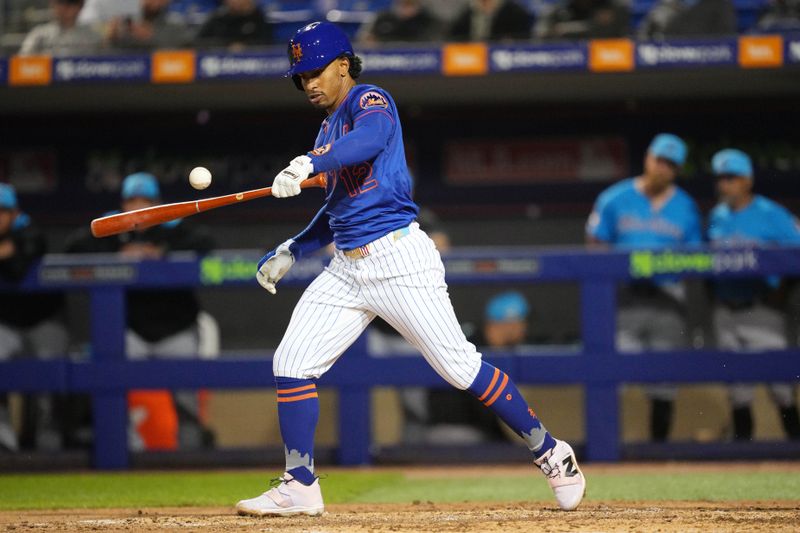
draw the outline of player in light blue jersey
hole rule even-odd
[[[675,135],[662,133],[656,136],[650,144],[644,162],[644,170],[641,175],[618,182],[607,189],[598,197],[586,227],[587,241],[592,244],[602,243],[615,248],[629,249],[644,248],[676,248],[702,244],[701,218],[696,203],[684,190],[673,183],[686,159],[687,145]],[[683,284],[675,280],[665,280],[657,283],[648,281],[632,283],[620,291],[617,321],[617,345],[621,351],[670,350],[686,346],[685,291]],[[654,385],[646,388],[651,404],[650,434],[653,440],[660,441],[666,440],[669,434],[675,389],[667,385]]]
[[[708,236],[712,245],[729,247],[790,245],[800,247],[800,226],[797,219],[785,208],[769,199],[753,193],[753,167],[749,156],[740,150],[728,148],[717,152],[711,160],[721,202],[711,211],[709,219]],[[785,319],[779,290],[780,279],[769,278],[765,279],[723,280],[713,283],[715,300],[713,321],[719,347],[725,349],[747,351],[786,349],[788,345],[785,327]],[[733,411],[734,438],[744,440],[752,439],[753,423],[751,408],[755,386],[748,384],[736,384],[729,389]],[[793,439],[800,439],[800,418],[795,400],[793,386],[789,384],[771,384],[769,390],[780,410],[782,423],[788,436]]]
[[[381,317],[418,350],[439,375],[456,388],[470,392],[521,436],[531,453],[533,462],[545,475],[562,510],[576,509],[583,496],[586,482],[568,443],[552,438],[507,374],[487,363],[465,337],[456,318],[445,283],[443,263],[433,242],[415,221],[419,209],[411,199],[411,181],[405,160],[401,127],[395,103],[388,92],[377,86],[355,84],[362,67],[345,34],[333,24],[317,21],[300,29],[289,43],[290,68],[288,74],[314,107],[327,112],[312,151],[296,158],[273,180],[273,195],[281,199],[301,193],[300,183],[314,172],[328,173],[325,203],[306,229],[265,255],[259,263],[257,279],[263,287],[274,295],[277,283],[297,259],[333,242],[336,250],[327,268],[304,290],[273,360],[280,428],[286,451],[286,471],[275,487],[254,498],[240,501],[236,507],[239,514],[256,516],[301,514],[318,515],[325,509],[318,479],[314,473],[313,444],[319,409],[316,380],[328,370],[377,315]]]

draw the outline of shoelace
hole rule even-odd
[[[270,487],[274,488],[279,486],[282,484],[287,483],[293,479],[288,479],[288,480],[281,476],[276,478],[271,479],[269,483]]]
[[[554,478],[560,476],[560,466],[557,462],[551,463],[552,456],[546,459],[540,466],[541,471],[544,473],[547,478]]]

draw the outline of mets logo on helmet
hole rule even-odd
[[[373,91],[370,91],[361,96],[359,103],[362,109],[366,109],[371,107],[375,107],[388,108],[388,102],[384,96],[377,92]]]
[[[291,45],[291,54],[293,62],[297,62],[298,61],[302,58],[303,54],[302,48],[301,44],[297,43]]]

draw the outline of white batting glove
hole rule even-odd
[[[288,271],[294,263],[294,258],[289,248],[294,241],[289,239],[267,254],[259,261],[257,275],[257,281],[262,287],[272,294],[276,294],[276,284]]]
[[[288,166],[277,175],[274,180],[272,186],[272,196],[279,198],[292,197],[300,194],[301,190],[300,183],[308,177],[313,171],[313,166],[310,156],[302,155],[293,159]]]

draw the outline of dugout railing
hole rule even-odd
[[[800,350],[758,352],[756,365],[753,354],[708,350],[690,350],[624,355],[615,349],[616,286],[631,279],[656,279],[662,276],[714,277],[793,276],[800,274],[800,248],[715,250],[711,249],[615,252],[580,249],[483,248],[456,250],[445,258],[449,285],[574,282],[580,286],[581,345],[575,350],[530,353],[525,355],[484,351],[487,360],[502,367],[518,384],[578,384],[584,387],[585,458],[594,461],[615,461],[621,457],[619,388],[622,383],[670,382],[674,383],[800,381]],[[127,443],[127,391],[136,388],[270,388],[274,385],[268,348],[263,358],[249,359],[222,354],[219,359],[127,361],[124,346],[126,289],[135,288],[228,286],[260,291],[253,278],[260,251],[223,251],[199,259],[191,254],[172,254],[167,260],[134,262],[113,255],[47,256],[14,290],[31,291],[54,290],[88,290],[90,305],[90,358],[76,362],[67,357],[45,361],[23,358],[0,363],[0,391],[86,393],[92,396],[94,432],[93,466],[104,469],[126,468],[130,460]],[[339,463],[364,464],[371,462],[370,388],[377,386],[440,386],[444,383],[421,357],[369,357],[363,335],[319,382],[338,391],[339,425]],[[281,284],[302,287],[324,268],[325,258],[311,258],[298,262]]]

